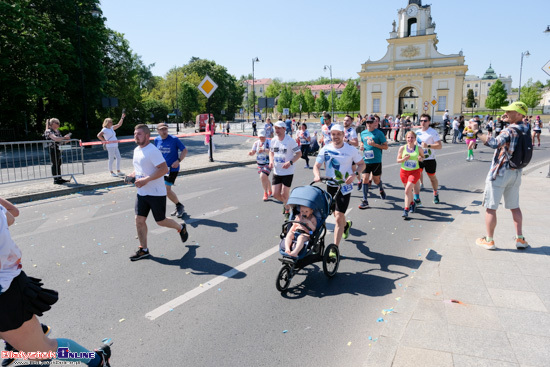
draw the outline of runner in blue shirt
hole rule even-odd
[[[154,144],[161,152],[170,170],[168,176],[164,176],[164,180],[167,192],[167,196],[176,206],[175,211],[171,213],[171,216],[177,216],[178,218],[182,218],[184,211],[184,205],[180,203],[176,193],[171,188],[174,184],[180,169],[180,163],[186,156],[188,151],[184,144],[177,138],[168,134],[168,126],[164,123],[159,123],[157,126],[157,130],[159,134],[154,140]]]
[[[366,122],[367,129],[361,132],[361,136],[359,149],[363,152],[363,159],[366,165],[365,169],[362,173],[362,183],[363,199],[359,206],[359,209],[368,209],[369,207],[368,199],[369,181],[370,174],[372,173],[372,180],[379,186],[381,199],[385,199],[386,195],[382,185],[381,177],[382,171],[382,150],[388,150],[388,144],[384,132],[378,129],[378,119],[368,118]]]

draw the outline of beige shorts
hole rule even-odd
[[[504,196],[505,208],[508,209],[515,209],[519,208],[519,191],[521,183],[522,170],[512,170],[506,169],[503,176],[499,176],[493,181],[490,180],[490,175],[487,176],[483,201],[483,206],[488,209],[498,209],[501,200]]]

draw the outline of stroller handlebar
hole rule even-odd
[[[330,183],[336,186],[340,187],[343,185],[334,179],[334,178],[322,176],[321,178],[320,176],[320,180],[319,182],[326,184]],[[314,181],[310,183],[310,186],[315,184],[317,182],[315,181]]]

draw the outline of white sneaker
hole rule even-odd
[[[117,175],[120,176],[125,176],[125,173],[121,172],[118,172]]]
[[[529,245],[525,239],[525,238],[522,239],[515,237],[516,243],[516,248],[519,249],[525,249],[530,246]]]
[[[111,176],[114,177],[118,177],[118,175],[112,172],[111,171]]]

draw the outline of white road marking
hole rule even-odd
[[[204,292],[216,286],[226,280],[231,278],[237,274],[243,271],[275,253],[279,252],[279,246],[277,245],[264,252],[219,276],[209,281],[174,299],[145,314],[145,317],[150,320],[154,320],[159,317],[203,293]]]
[[[228,207],[223,209],[217,210],[210,212],[205,213],[195,218],[185,221],[186,224],[189,224],[197,222],[206,219],[230,212],[238,209],[238,207],[232,206],[233,207]],[[157,234],[159,234],[172,230],[172,228],[162,227],[158,228],[150,231],[150,233]]]
[[[213,288],[224,281],[231,278],[240,272],[241,272],[279,251],[279,245],[277,245],[238,266],[215,278],[168,302],[145,314],[145,317],[150,320],[154,320],[159,317],[191,300],[206,291]],[[330,215],[325,222],[328,224],[334,225],[334,216]],[[346,216],[351,212],[352,208],[349,208],[346,212]]]

